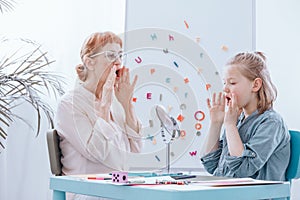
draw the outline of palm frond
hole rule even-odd
[[[19,41],[21,44],[14,50],[7,53],[1,58],[1,51],[0,54],[0,122],[7,127],[17,119],[25,123],[30,127],[36,130],[36,136],[38,136],[41,129],[42,117],[42,113],[46,116],[49,127],[53,127],[53,110],[47,101],[49,98],[54,96],[56,98],[64,94],[65,77],[48,69],[53,62],[55,61],[48,58],[48,53],[41,50],[41,46],[30,40],[20,39]],[[15,108],[19,106],[25,101],[33,107],[36,118],[36,122],[34,127],[22,116],[17,115],[11,111]],[[5,128],[0,127],[0,138],[6,139],[7,135]],[[0,153],[5,146],[0,141]],[[11,40],[2,40],[2,42],[8,42]],[[6,45],[9,47],[14,45]]]
[[[1,141],[0,140],[0,145],[3,150],[5,147]]]
[[[8,11],[12,11],[15,7],[16,2],[13,0],[0,0],[0,12],[3,13]]]

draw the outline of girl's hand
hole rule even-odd
[[[207,100],[207,104],[209,109],[210,117],[210,122],[208,132],[208,137],[206,137],[203,147],[203,151],[204,155],[208,153],[218,149],[220,136],[221,131],[224,120],[225,112],[225,95],[221,92],[217,95],[215,92],[212,97],[212,100],[208,99]]]
[[[225,112],[224,124],[226,131],[226,136],[228,145],[229,155],[238,157],[242,156],[244,149],[243,143],[239,134],[238,129],[236,125],[238,118],[242,111],[242,109],[238,107],[237,103],[237,99],[236,94],[232,93],[230,101],[228,103],[228,109],[226,113]]]
[[[121,104],[125,110],[125,111],[130,109],[132,96],[133,96],[134,87],[135,87],[137,80],[137,76],[135,76],[133,81],[134,82],[130,83],[130,78],[129,69],[124,67],[120,69],[119,68],[118,74],[118,78],[117,76],[115,87],[115,91],[116,97]]]
[[[225,127],[227,125],[232,125],[236,126],[236,125],[238,118],[242,111],[243,110],[239,108],[237,104],[237,98],[235,94],[233,92],[232,97],[228,104],[228,109],[226,113],[225,114],[224,123]]]
[[[210,115],[210,119],[212,124],[222,124],[224,120],[225,112],[225,95],[221,92],[220,92],[217,97],[216,93],[213,94],[212,101],[209,100],[211,99],[207,99],[207,104],[209,109]]]

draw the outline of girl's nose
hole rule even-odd
[[[224,84],[223,89],[223,90],[225,93],[229,93],[230,90],[229,89],[226,84]]]

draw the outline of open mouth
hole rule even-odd
[[[116,70],[116,76],[119,77],[120,77],[120,69]]]
[[[226,102],[228,106],[229,104],[230,100],[231,102],[231,97],[227,96],[226,97]]]

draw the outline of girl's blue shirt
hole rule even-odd
[[[218,149],[208,154],[201,158],[204,168],[210,173],[216,176],[237,177],[241,178],[246,177],[262,180],[268,180],[285,181],[285,173],[289,163],[290,153],[290,137],[288,129],[281,116],[271,108],[260,115],[257,110],[244,120],[244,114],[242,113],[237,122],[237,128],[244,146],[244,150],[242,156],[239,157],[235,156],[230,156],[227,143],[225,131],[220,140]]]

